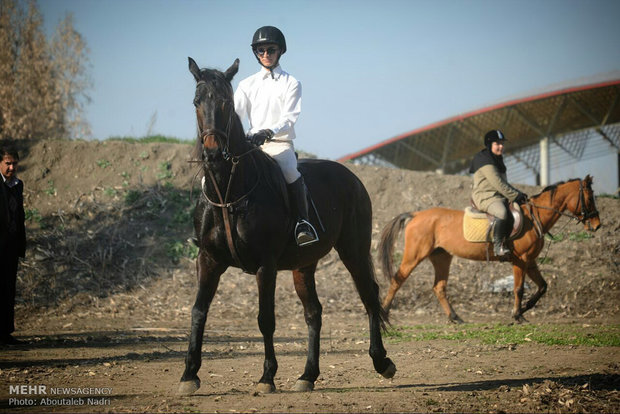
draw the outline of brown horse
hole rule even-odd
[[[435,271],[433,290],[450,321],[459,323],[463,322],[453,309],[446,295],[446,289],[451,261],[454,255],[471,260],[499,260],[493,254],[493,249],[491,243],[479,243],[469,242],[464,238],[462,230],[464,211],[444,208],[433,208],[414,213],[403,213],[393,219],[384,229],[379,247],[381,261],[385,277],[391,280],[390,288],[383,302],[384,309],[388,312],[396,293],[418,264],[429,257]],[[515,299],[512,315],[517,322],[524,321],[523,313],[532,308],[546,291],[547,285],[538,268],[536,259],[544,247],[544,236],[563,214],[584,224],[586,230],[595,231],[600,227],[599,214],[596,207],[591,186],[592,178],[588,175],[584,180],[576,179],[555,184],[545,188],[541,193],[530,198],[527,204],[523,205],[524,220],[522,232],[513,242],[511,262],[513,266]],[[398,271],[393,272],[393,253],[394,239],[409,218],[405,231],[405,241],[403,257]],[[536,284],[538,289],[522,308],[525,274]],[[569,210],[572,216],[563,212]]]

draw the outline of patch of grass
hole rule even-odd
[[[605,325],[584,327],[580,326],[554,324],[532,325],[476,324],[466,324],[461,326],[452,328],[436,325],[428,325],[417,327],[394,327],[386,332],[386,338],[393,342],[444,340],[478,340],[486,344],[516,344],[528,342],[532,342],[549,345],[602,346],[620,346],[620,325]]]
[[[142,192],[141,192],[137,190],[130,190],[126,192],[124,199],[125,204],[127,205],[131,205],[138,201],[142,195]]]
[[[430,407],[431,406],[435,406],[439,405],[439,402],[431,398],[428,398],[424,403],[425,405]]]
[[[392,256],[393,263],[396,265],[401,263],[403,255],[402,252],[398,251],[395,251]]]
[[[547,257],[539,257],[538,260],[539,264],[552,264],[553,262],[553,258]]]
[[[170,243],[166,247],[167,255],[174,263],[178,263],[182,257],[186,257],[190,259],[196,259],[198,255],[198,247],[192,243],[188,242],[175,241]]]
[[[159,170],[157,174],[156,173],[156,178],[159,180],[167,180],[172,178],[173,176],[171,169],[172,166],[170,162],[166,161],[159,163]]]
[[[190,223],[191,221],[192,214],[190,213],[192,212],[187,209],[179,209],[174,213],[173,218],[173,222],[181,224],[186,223]]]
[[[556,235],[552,235],[548,233],[545,236],[547,240],[551,241],[551,242],[555,243],[563,241],[565,237],[563,233],[557,233]]]
[[[40,224],[43,218],[42,217],[38,209],[25,209],[25,221],[36,222]]]
[[[574,233],[570,233],[569,236],[569,240],[576,241],[582,241],[593,238],[594,236],[590,232],[584,231],[580,231],[582,232]]]
[[[111,141],[120,141],[132,143],[167,143],[188,144],[193,144],[193,141],[189,140],[184,140],[179,138],[161,135],[151,135],[137,138],[135,137],[123,137],[117,136],[108,138]]]
[[[105,159],[99,159],[101,160],[97,160],[96,163],[99,167],[105,169],[111,165],[110,161],[109,161]]]
[[[563,233],[559,233],[553,236],[546,234],[546,238],[553,243],[556,243],[564,241],[567,238],[572,241],[582,241],[590,239],[595,236],[589,232],[585,231],[581,231],[574,233],[570,232],[566,235]]]
[[[104,194],[109,197],[114,197],[116,194],[117,196],[117,190],[109,187],[104,189]]]
[[[45,194],[52,196],[56,196],[57,192],[56,188],[54,186],[54,181],[52,180],[48,180],[48,187],[44,190]]]

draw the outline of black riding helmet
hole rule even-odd
[[[277,28],[273,26],[264,26],[258,29],[257,29],[253,37],[251,46],[254,51],[259,45],[271,43],[276,44],[280,47],[281,53],[283,55],[286,51],[286,43],[285,38],[282,32]]]
[[[490,130],[485,134],[484,139],[484,144],[490,151],[491,145],[493,142],[504,143],[507,141],[504,134],[499,130]]]
[[[262,64],[258,56],[256,56],[256,50],[260,45],[267,44],[277,44],[280,49],[280,56],[286,52],[286,41],[282,32],[277,28],[273,26],[264,26],[256,30],[253,37],[251,47],[258,62],[262,65]],[[271,67],[265,67],[270,71],[279,64],[279,58]]]

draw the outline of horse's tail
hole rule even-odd
[[[394,276],[393,267],[393,254],[395,238],[404,227],[406,222],[413,217],[414,213],[406,212],[397,216],[388,223],[385,227],[382,234],[379,246],[380,259],[384,276],[387,280],[391,280]]]

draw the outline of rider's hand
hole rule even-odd
[[[251,135],[248,139],[253,145],[260,146],[266,141],[268,141],[272,138],[274,134],[273,133],[270,129],[263,129],[261,130],[260,130],[256,133]]]
[[[527,194],[520,192],[516,198],[515,201],[517,204],[521,205],[526,203],[528,199],[529,198]]]

